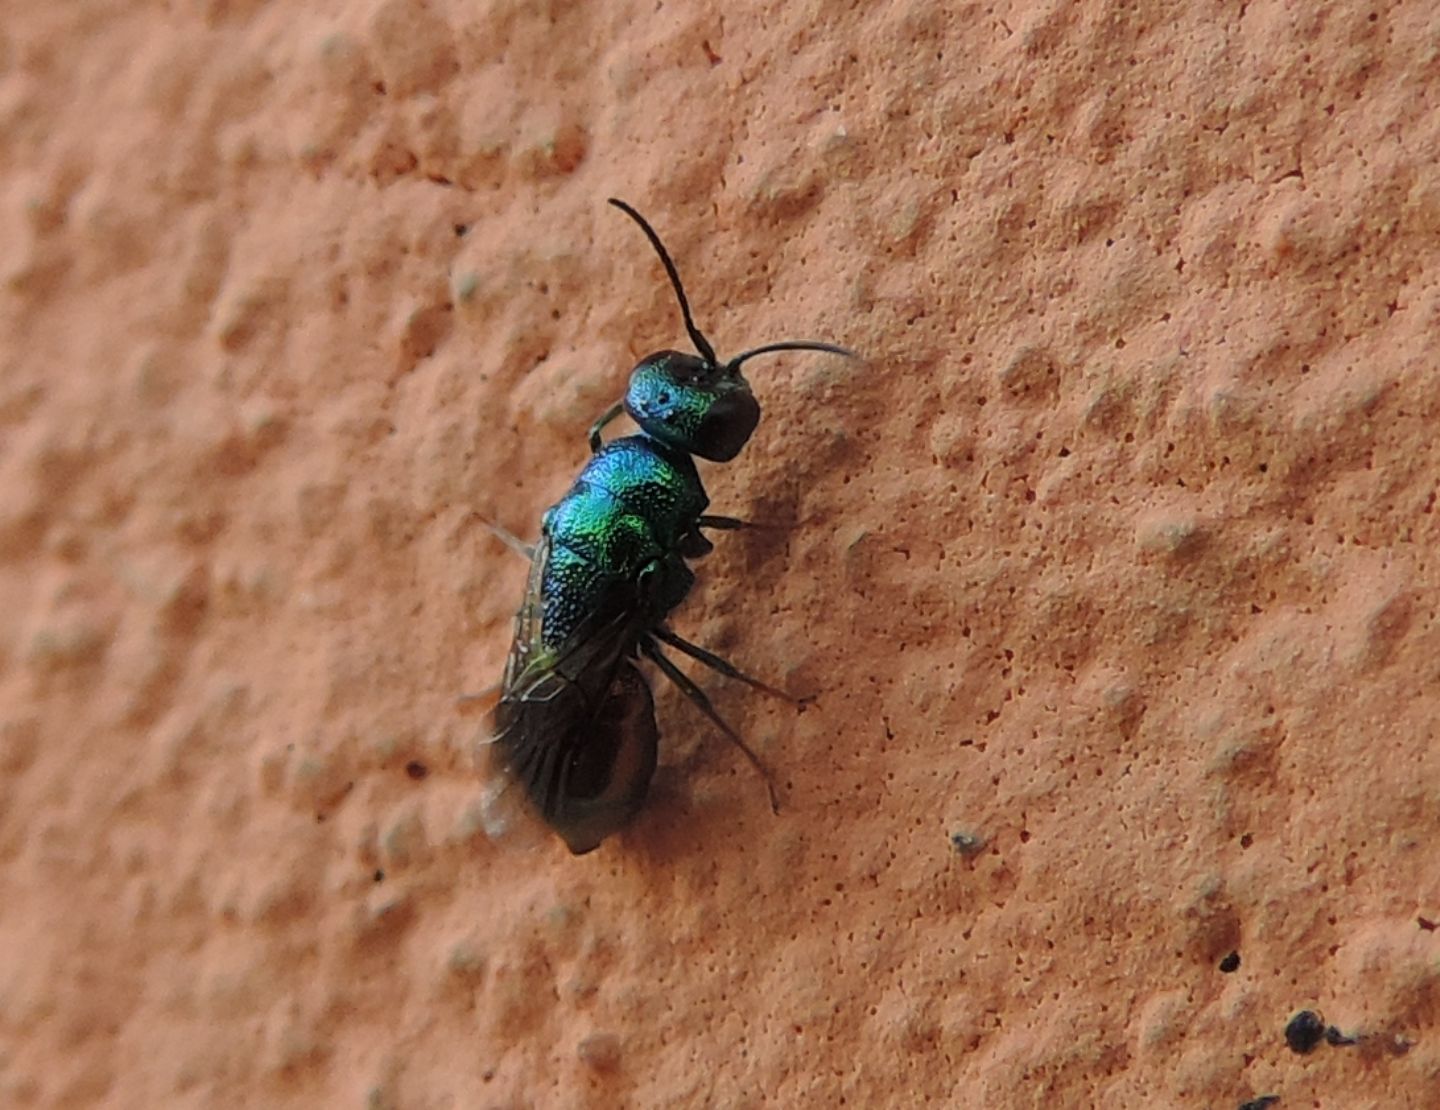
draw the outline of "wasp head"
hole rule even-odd
[[[786,341],[767,344],[742,353],[722,364],[709,341],[695,323],[677,269],[656,232],[634,208],[614,198],[608,202],[629,216],[640,227],[660,258],[680,307],[685,327],[699,354],[694,355],[671,351],[656,352],[642,360],[632,373],[625,400],[626,411],[647,434],[660,441],[707,460],[723,462],[735,458],[758,424],[761,409],[740,369],[742,363],[757,355],[794,350],[811,350],[855,357],[847,348],[813,341]]]
[[[760,416],[760,407],[738,366],[719,366],[703,357],[674,351],[662,351],[644,358],[632,373],[625,399],[626,412],[649,436],[685,452],[712,461],[723,462],[733,459],[752,435]]]

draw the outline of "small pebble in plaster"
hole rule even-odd
[[[620,1060],[620,1039],[615,1033],[600,1032],[591,1034],[583,1039],[577,1046],[577,1054],[581,1062],[596,1071],[611,1072],[618,1068]]]
[[[1321,1042],[1325,1035],[1325,1024],[1320,1014],[1310,1010],[1302,1010],[1293,1015],[1285,1028],[1284,1036],[1287,1044],[1292,1051],[1301,1054],[1307,1054],[1313,1051]]]
[[[950,843],[955,852],[966,858],[972,858],[981,853],[986,845],[986,840],[983,835],[972,831],[964,830],[957,830],[950,834]]]

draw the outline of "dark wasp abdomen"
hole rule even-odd
[[[594,454],[564,498],[546,513],[542,526],[551,546],[542,584],[543,607],[542,638],[546,647],[556,651],[582,623],[610,610],[624,611],[648,625],[661,619],[684,598],[694,579],[680,552],[683,539],[692,532],[709,502],[690,456],[639,435],[613,440]]]

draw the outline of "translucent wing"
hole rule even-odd
[[[532,804],[577,854],[590,850],[631,818],[641,803],[655,768],[658,739],[649,687],[629,660],[644,626],[632,590],[620,581],[557,649],[545,646],[543,634],[543,585],[551,545],[543,536],[534,553],[525,598],[518,613],[500,700],[494,712],[495,731],[492,751],[503,772],[525,791]]]

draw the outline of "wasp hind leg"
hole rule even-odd
[[[741,671],[722,657],[682,638],[666,627],[662,626],[652,629],[652,635],[708,667],[725,676],[742,682],[761,692],[791,704],[799,704],[801,700],[758,679]]]
[[[766,786],[772,812],[779,814],[778,794],[770,771],[756,753],[748,746],[740,735],[719,715],[702,689],[662,653],[654,638],[646,637],[641,642],[641,651],[655,663],[664,675],[678,687],[681,691],[743,754],[761,776]],[[661,633],[657,628],[655,635],[660,637]]]

